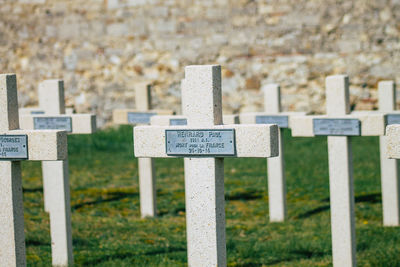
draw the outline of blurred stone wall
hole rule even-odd
[[[67,105],[74,106],[79,112],[90,111],[99,115],[99,125],[109,122],[113,108],[134,107],[134,88],[145,81],[154,83],[154,104],[159,108],[173,108],[180,112],[180,94],[179,85],[186,65],[217,63],[223,65],[223,105],[226,113],[243,111],[262,110],[262,85],[272,82],[281,83],[284,109],[320,112],[324,112],[324,79],[326,75],[346,73],[350,75],[352,105],[357,109],[376,109],[376,87],[378,80],[399,78],[400,74],[400,0],[349,1],[329,0],[170,0],[0,0],[0,72],[17,72],[20,106],[31,106],[36,104],[36,89],[39,81],[49,78],[61,78],[65,79]]]

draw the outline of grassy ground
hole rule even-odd
[[[183,161],[179,159],[157,159],[157,191],[159,215],[158,219],[140,219],[139,206],[137,162],[133,157],[131,126],[97,132],[94,136],[69,136],[70,173],[74,258],[77,266],[185,266],[186,260],[185,212],[183,174]],[[290,132],[285,132],[286,171],[287,177],[289,220],[284,223],[268,223],[268,203],[265,159],[225,159],[225,189],[227,228],[227,249],[229,266],[331,266],[330,213],[326,138],[290,138]],[[357,259],[359,266],[400,266],[400,228],[382,228],[378,138],[363,137],[353,139],[357,235]],[[51,253],[48,216],[43,210],[43,201],[40,162],[23,162],[23,177],[27,257],[29,266],[51,266]]]

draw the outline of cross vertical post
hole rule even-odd
[[[355,232],[353,174],[351,139],[347,136],[328,136],[329,177],[330,191],[331,223],[333,266],[356,266],[356,247]],[[326,78],[326,107],[328,116],[342,116],[350,113],[349,98],[349,80],[347,75],[337,75],[335,76],[330,76]]]
[[[198,266],[201,262],[203,266],[226,266],[225,218],[224,175],[223,158],[188,158],[185,162],[185,184],[188,252],[189,266]],[[189,66],[185,68],[184,96],[182,100],[183,109],[183,113],[187,118],[187,123],[189,127],[209,127],[222,124],[221,87],[221,81],[220,66]]]
[[[399,178],[398,160],[387,158],[387,148],[388,136],[379,136],[380,148],[381,180],[382,190],[383,226],[399,226],[400,222],[400,212],[399,193],[400,189]],[[378,89],[379,111],[389,113],[396,110],[396,84],[392,81],[381,81],[378,85]]]
[[[268,178],[269,213],[271,223],[272,222],[281,222],[285,220],[287,214],[286,203],[286,182],[284,170],[284,156],[283,129],[279,128],[279,156],[271,158],[267,158]],[[282,112],[281,101],[280,86],[277,84],[270,84],[265,87],[264,96],[264,108],[266,113],[275,114]]]
[[[18,161],[0,161],[0,191],[1,189],[0,198],[0,262],[5,266],[26,266],[26,255],[24,229],[23,200],[21,172],[21,163]],[[3,134],[11,130],[15,130],[19,128],[17,91],[17,83],[15,75],[0,75],[0,134]]]
[[[59,161],[42,161],[43,190],[45,211],[49,212],[50,220],[50,228],[52,255],[52,264],[56,266],[68,266],[73,264],[73,252],[72,237],[71,220],[70,193],[68,159]],[[39,84],[38,94],[39,102],[39,106],[47,115],[60,115],[65,114],[64,83],[62,80],[45,80]]]
[[[140,201],[140,209],[142,217],[155,217],[157,213],[156,196],[156,186],[155,167],[153,158],[138,158],[139,183]],[[151,102],[151,85],[145,83],[144,86],[140,86],[135,89],[135,95],[136,107],[138,111],[148,111],[152,109]]]
[[[63,160],[67,159],[67,137],[65,131],[47,130],[48,131],[25,130],[19,130],[19,122],[16,74],[1,74],[0,77],[0,184],[0,190],[4,190],[0,193],[0,261],[3,266],[26,266],[26,260],[24,228],[22,182],[21,179],[21,166],[20,161],[25,160]]]

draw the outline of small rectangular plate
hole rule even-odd
[[[187,119],[170,119],[170,125],[174,126],[175,125],[187,125]]]
[[[328,136],[360,136],[361,133],[360,122],[358,119],[313,119],[313,129],[315,135]]]
[[[256,118],[256,124],[277,124],[279,128],[288,128],[288,116],[272,115],[257,115]]]
[[[155,115],[156,115],[156,113],[142,112],[128,112],[128,123],[133,124],[149,124],[150,122],[150,118]]]
[[[43,111],[31,111],[30,114],[32,115],[36,115],[45,114],[45,112]]]
[[[207,157],[236,156],[235,135],[235,129],[229,129],[213,130],[209,129],[189,130],[183,129],[185,130],[166,130],[166,153],[171,156],[196,157],[202,156]]]
[[[27,135],[0,135],[0,160],[11,160],[9,161],[18,160],[24,160],[28,159],[28,154]]]
[[[388,114],[386,117],[386,119],[387,125],[398,124],[400,124],[400,114]]]
[[[68,132],[72,132],[72,118],[70,117],[34,117],[34,129],[37,130],[64,130]]]

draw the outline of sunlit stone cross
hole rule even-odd
[[[26,266],[25,246],[22,185],[21,176],[21,166],[20,161],[26,160],[47,161],[67,159],[67,136],[65,131],[47,130],[19,130],[17,87],[16,75],[12,74],[0,74],[0,191],[0,266]]]
[[[43,185],[45,210],[49,212],[50,218],[50,226],[52,250],[52,264],[58,266],[65,266],[72,265],[73,261],[72,235],[70,213],[70,200],[69,179],[68,160],[60,161],[42,161]],[[37,113],[20,115],[21,129],[52,129],[65,130],[72,134],[90,134],[96,131],[96,116],[92,114],[65,114],[64,85],[63,80],[45,80],[39,84],[38,96],[39,100],[39,110],[43,111],[42,115]]]
[[[240,114],[240,122],[243,124],[277,124],[280,129],[279,134],[279,156],[277,157],[267,159],[268,169],[268,185],[269,207],[269,216],[271,222],[281,222],[285,220],[287,214],[286,199],[286,189],[284,155],[283,129],[290,128],[290,118],[297,115],[306,115],[306,112],[282,112],[280,86],[277,84],[269,84],[264,87],[264,112],[244,113]]]
[[[148,83],[142,83],[135,88],[135,99],[136,109],[117,109],[113,111],[113,123],[118,124],[145,125],[150,123],[150,118],[157,114],[164,114],[168,115],[173,114],[173,110],[156,110],[152,108],[151,85]],[[156,208],[155,171],[154,160],[150,158],[139,158],[138,160],[140,203],[141,217],[155,217],[157,212]]]
[[[349,95],[349,80],[347,75],[338,75],[336,76],[330,76],[326,78],[326,105],[327,115],[315,116],[296,116],[291,119],[292,135],[297,136],[313,137],[319,135],[328,137],[329,174],[330,192],[331,224],[333,263],[334,266],[356,266],[356,261],[355,219],[354,210],[353,171],[352,161],[351,136],[379,136],[384,134],[385,128],[385,115],[381,113],[370,113],[366,112],[357,114],[350,114]]]
[[[382,197],[383,223],[384,226],[400,226],[400,199],[399,195],[400,191],[399,182],[399,164],[397,160],[387,158],[387,136],[379,136],[380,144],[380,161]],[[394,81],[382,81],[378,83],[378,95],[379,111],[353,111],[352,114],[379,113],[386,115],[386,125],[396,124],[400,124],[400,111],[396,110],[396,86]]]
[[[221,80],[221,67],[214,65],[190,66],[185,68],[185,80],[182,95],[183,115],[187,116],[187,126],[139,126],[134,129],[134,146],[135,156],[151,158],[156,157],[185,157],[185,183],[188,254],[189,266],[226,266],[225,218],[224,201],[224,170],[223,157],[272,157],[278,155],[278,127],[274,125],[222,125]]]

